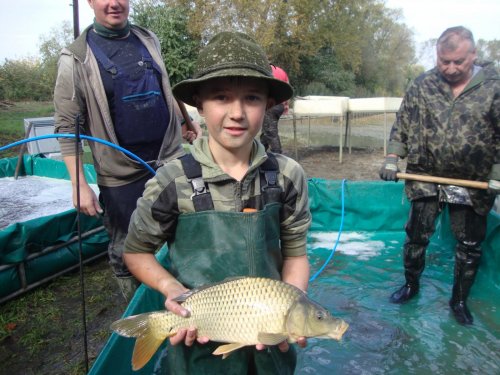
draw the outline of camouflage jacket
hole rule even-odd
[[[173,240],[178,216],[187,213],[195,212],[191,196],[193,192],[192,185],[188,181],[179,158],[167,163],[157,170],[157,175],[148,182],[143,196],[138,201],[137,207],[132,216],[125,244],[125,252],[154,252],[166,242]],[[259,202],[261,191],[260,186],[259,167],[267,157],[263,145],[255,140],[253,146],[250,167],[242,181],[237,181],[222,171],[212,158],[207,138],[203,137],[194,141],[194,146],[191,151],[194,157],[201,165],[203,179],[208,185],[216,211],[241,212],[244,207],[256,207],[250,202]],[[307,181],[303,170],[297,162],[285,156],[276,154],[276,159],[279,166],[278,183],[282,188],[281,230],[280,237],[283,256],[298,256],[306,254],[306,239],[311,220],[308,197]],[[162,214],[153,216],[152,211],[153,205],[156,212],[161,210]]]
[[[407,157],[407,172],[426,175],[482,181],[500,178],[500,74],[491,64],[484,64],[460,95],[454,98],[450,87],[435,68],[423,74],[416,79],[406,93],[391,132],[387,153],[394,153],[403,158]],[[435,184],[412,181],[406,181],[405,186],[406,193],[410,200],[437,195],[439,190]],[[477,213],[485,215],[490,209],[494,200],[494,195],[486,190],[468,189],[472,204]]]

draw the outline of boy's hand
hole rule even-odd
[[[173,299],[179,296],[188,291],[189,290],[185,288],[180,284],[171,287],[165,302],[165,308],[169,311],[176,314],[187,318],[190,316],[190,311],[182,307],[182,305]],[[173,345],[177,345],[183,342],[187,346],[192,346],[196,339],[201,345],[206,343],[210,340],[205,337],[197,337],[197,330],[195,327],[191,327],[188,329],[182,329],[178,331],[176,335],[172,336],[170,339],[170,343]]]
[[[287,352],[289,349],[289,343],[285,340],[277,345],[280,351],[283,352]],[[307,346],[307,341],[306,337],[300,337],[297,339],[297,343],[299,347],[303,348]],[[263,344],[257,344],[256,346],[256,350],[264,350],[267,346]]]

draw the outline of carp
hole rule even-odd
[[[111,323],[111,329],[122,336],[136,338],[132,359],[133,370],[141,369],[151,358],[164,340],[176,334],[179,329],[193,327],[197,328],[198,336],[206,337],[213,341],[224,343],[213,352],[214,355],[222,355],[224,359],[232,352],[245,346],[260,344],[276,345],[285,340],[293,344],[300,337],[314,337],[340,340],[348,327],[347,323],[332,316],[329,311],[312,300],[301,289],[281,281],[266,278],[252,277],[238,277],[207,285],[190,291],[177,299],[190,313],[190,317],[182,317],[167,311],[155,311],[127,317]]]

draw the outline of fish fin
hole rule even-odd
[[[181,303],[185,302],[187,298],[194,294],[194,293],[198,291],[197,289],[192,289],[174,298],[173,300],[179,303]]]
[[[266,345],[276,345],[284,341],[288,338],[288,336],[281,333],[273,333],[259,332],[257,336],[259,342]]]
[[[245,344],[237,343],[229,343],[231,344],[227,344],[219,346],[212,354],[215,355],[222,355],[223,359],[227,358],[232,352],[246,346]]]
[[[152,357],[165,339],[166,338],[158,338],[151,334],[146,333],[146,334],[137,338],[134,348],[132,358],[132,367],[134,371],[141,369]]]

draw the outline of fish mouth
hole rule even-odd
[[[336,340],[340,340],[348,328],[349,326],[346,322],[342,320],[340,324],[336,327],[336,329],[326,335],[327,338],[335,339]]]

